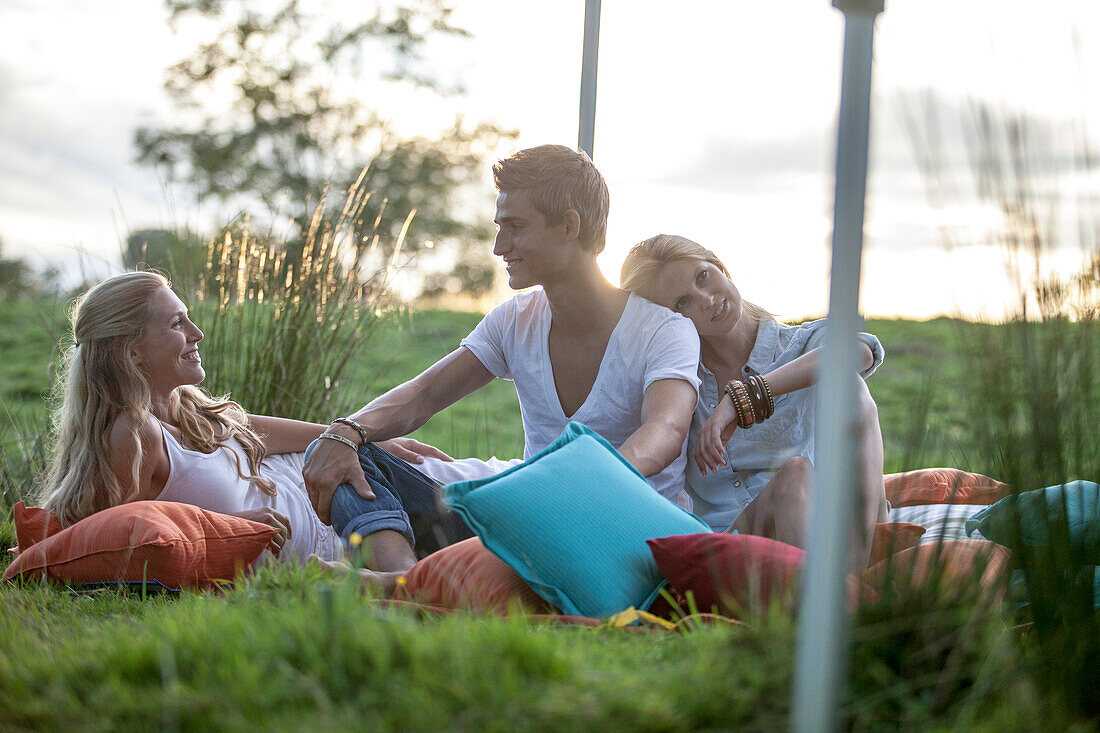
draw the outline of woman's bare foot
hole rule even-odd
[[[311,555],[308,559],[310,563],[320,567],[335,575],[346,575],[355,573],[362,591],[370,591],[378,593],[387,598],[391,596],[399,578],[405,574],[401,571],[384,572],[374,571],[363,568],[357,569],[345,562],[325,560],[316,555]]]

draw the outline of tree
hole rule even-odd
[[[6,258],[2,256],[4,240],[0,239],[0,292],[4,297],[11,298],[34,287],[35,281],[33,272],[26,262],[20,258]]]
[[[489,235],[488,222],[455,216],[457,192],[484,175],[484,156],[516,134],[485,123],[470,125],[459,118],[437,138],[401,138],[382,115],[363,102],[377,86],[411,86],[438,94],[459,93],[423,69],[423,51],[433,39],[460,38],[470,34],[451,23],[452,10],[441,0],[381,1],[362,5],[307,4],[298,0],[283,0],[274,7],[254,0],[166,0],[174,24],[182,18],[214,20],[221,28],[214,39],[199,46],[192,55],[167,70],[165,86],[181,116],[179,125],[163,129],[141,128],[135,134],[139,162],[165,169],[170,180],[191,183],[198,197],[256,213],[283,213],[304,226],[328,186],[334,194],[349,190],[361,175],[359,190],[372,192],[360,216],[363,235],[396,241],[410,211],[417,212],[403,247],[414,252],[427,242],[450,238],[481,242]],[[368,17],[348,18],[349,9]],[[339,203],[342,196],[330,195],[327,200]]]
[[[122,262],[125,269],[135,269],[142,267],[160,270],[168,274],[173,281],[184,280],[194,280],[205,270],[208,253],[208,244],[191,232],[179,232],[163,229],[144,229],[131,232],[125,242],[122,253]]]

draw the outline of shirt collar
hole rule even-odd
[[[779,322],[772,318],[763,318],[759,324],[755,342],[746,365],[747,369],[756,374],[761,374],[773,364],[778,352],[780,328]],[[710,376],[713,380],[714,375],[703,363],[700,358],[699,367],[700,375]]]
[[[748,369],[755,373],[760,374],[774,363],[778,350],[779,334],[780,330],[778,322],[772,318],[763,317],[760,321],[755,342],[746,365]]]

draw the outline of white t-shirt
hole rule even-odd
[[[236,439],[229,439],[224,447],[207,454],[185,448],[161,425],[170,462],[169,477],[157,499],[190,504],[212,511],[228,514],[265,507],[271,507],[287,516],[291,527],[291,537],[282,548],[280,559],[304,563],[311,553],[328,560],[339,560],[344,558],[343,542],[332,527],[321,522],[311,504],[302,477],[304,453],[268,455],[260,466],[260,475],[276,484],[276,497],[265,494],[258,487],[237,474],[236,459],[229,451],[235,451],[247,473],[247,463],[243,448]]]
[[[494,376],[514,381],[519,398],[525,436],[525,460],[533,456],[557,439],[570,421],[582,423],[601,435],[618,449],[642,424],[641,408],[645,391],[653,382],[664,379],[682,379],[698,390],[699,339],[693,324],[684,317],[631,293],[621,318],[612,333],[596,378],[588,397],[572,416],[565,416],[555,387],[548,342],[551,320],[550,304],[541,288],[515,296],[492,310],[460,345],[467,347]],[[648,480],[659,493],[675,503],[690,509],[690,501],[683,490],[687,451],[684,445],[675,461]]]

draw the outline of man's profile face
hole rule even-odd
[[[566,227],[564,221],[555,226],[547,226],[545,216],[536,209],[531,201],[527,191],[521,190],[501,191],[497,198],[496,214],[494,221],[498,228],[493,250],[493,254],[502,258],[508,271],[509,287],[516,290],[544,284],[561,272],[566,263],[565,257],[569,248],[564,247]]]

